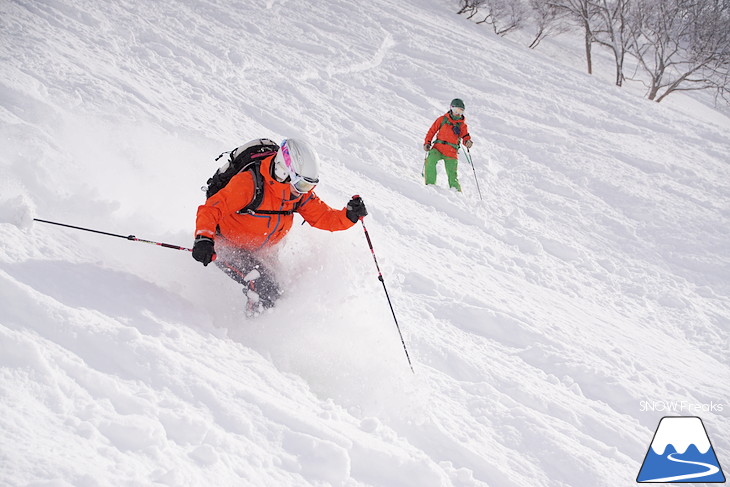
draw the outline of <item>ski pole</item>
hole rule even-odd
[[[127,240],[151,244],[172,249],[186,251],[192,251],[192,249],[170,244],[141,239],[140,239],[133,235],[126,236],[118,234],[110,233],[92,229],[76,226],[45,220],[34,218],[33,220],[35,221],[71,228],[114,237],[123,238]]]
[[[467,158],[469,162],[472,167],[474,174],[476,184],[479,194],[481,200],[483,200],[481,192],[479,186],[478,180],[474,166],[470,154],[469,148],[466,149],[467,153]]]
[[[429,152],[426,152],[426,154],[424,157],[424,161],[421,174],[424,179],[424,183],[426,181],[425,170]]]
[[[401,342],[403,346],[406,357],[411,370],[415,374],[404,339],[395,314],[382,273],[380,269],[369,234],[364,222],[364,217],[360,217],[359,219],[362,225],[366,238],[378,272],[378,280],[382,283],[389,306],[395,322],[396,327],[398,331]],[[351,198],[360,198],[356,195]]]

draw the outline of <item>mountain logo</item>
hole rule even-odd
[[[699,417],[667,416],[661,419],[648,450],[636,480],[639,483],[663,483],[667,482],[694,483],[698,482],[707,483],[724,483],[726,480],[702,421]]]

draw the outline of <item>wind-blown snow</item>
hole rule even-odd
[[[569,487],[632,485],[660,417],[695,412],[642,410],[642,400],[721,406],[700,412],[721,463],[730,464],[730,119],[698,100],[674,94],[660,105],[645,100],[638,86],[612,87],[610,61],[598,55],[595,77],[584,74],[579,56],[567,55],[560,41],[546,40],[536,52],[455,15],[456,2],[442,0],[282,2],[14,0],[0,3],[0,432],[0,484],[13,486],[256,485]],[[204,268],[185,252],[30,221],[35,217],[190,247],[201,186],[217,166],[214,156],[254,137],[306,136],[317,147],[323,163],[319,196],[337,208],[358,192],[368,205],[367,227],[415,369],[412,375],[361,227],[331,234],[297,224],[280,249],[278,271],[287,293],[274,311],[252,322],[243,318],[243,297],[237,285],[212,266]],[[461,159],[462,195],[447,190],[443,172],[436,187],[424,187],[420,175],[425,131],[456,95],[466,101],[474,169]]]

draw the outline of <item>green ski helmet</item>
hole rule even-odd
[[[465,106],[463,100],[458,98],[456,98],[452,100],[450,104],[451,107],[461,108],[463,111],[465,108]]]
[[[458,118],[462,117],[464,113],[465,108],[463,100],[459,99],[460,98],[456,98],[451,101],[450,106],[450,112]]]

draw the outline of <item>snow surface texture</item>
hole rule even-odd
[[[597,57],[596,77],[585,75],[579,54],[550,39],[535,52],[454,14],[456,2],[443,0],[181,1],[12,0],[0,2],[0,230],[0,484],[12,486],[110,486],[131,485],[611,487],[633,483],[663,411],[642,410],[642,400],[721,407],[671,412],[702,417],[721,463],[730,466],[730,145],[730,119],[697,100],[674,94],[661,104],[646,101],[637,87],[612,87],[610,59]],[[190,247],[201,186],[218,165],[213,157],[254,137],[306,136],[317,147],[323,163],[319,196],[337,208],[358,192],[369,207],[367,225],[416,373],[411,373],[360,225],[336,234],[297,224],[280,249],[278,272],[287,292],[276,309],[252,322],[243,318],[243,296],[237,285],[212,266],[205,268],[184,252],[39,223],[29,224],[36,217]],[[475,171],[461,159],[462,195],[447,190],[442,171],[437,186],[425,187],[420,176],[424,132],[455,95],[466,101]],[[477,197],[475,170],[484,198]]]

